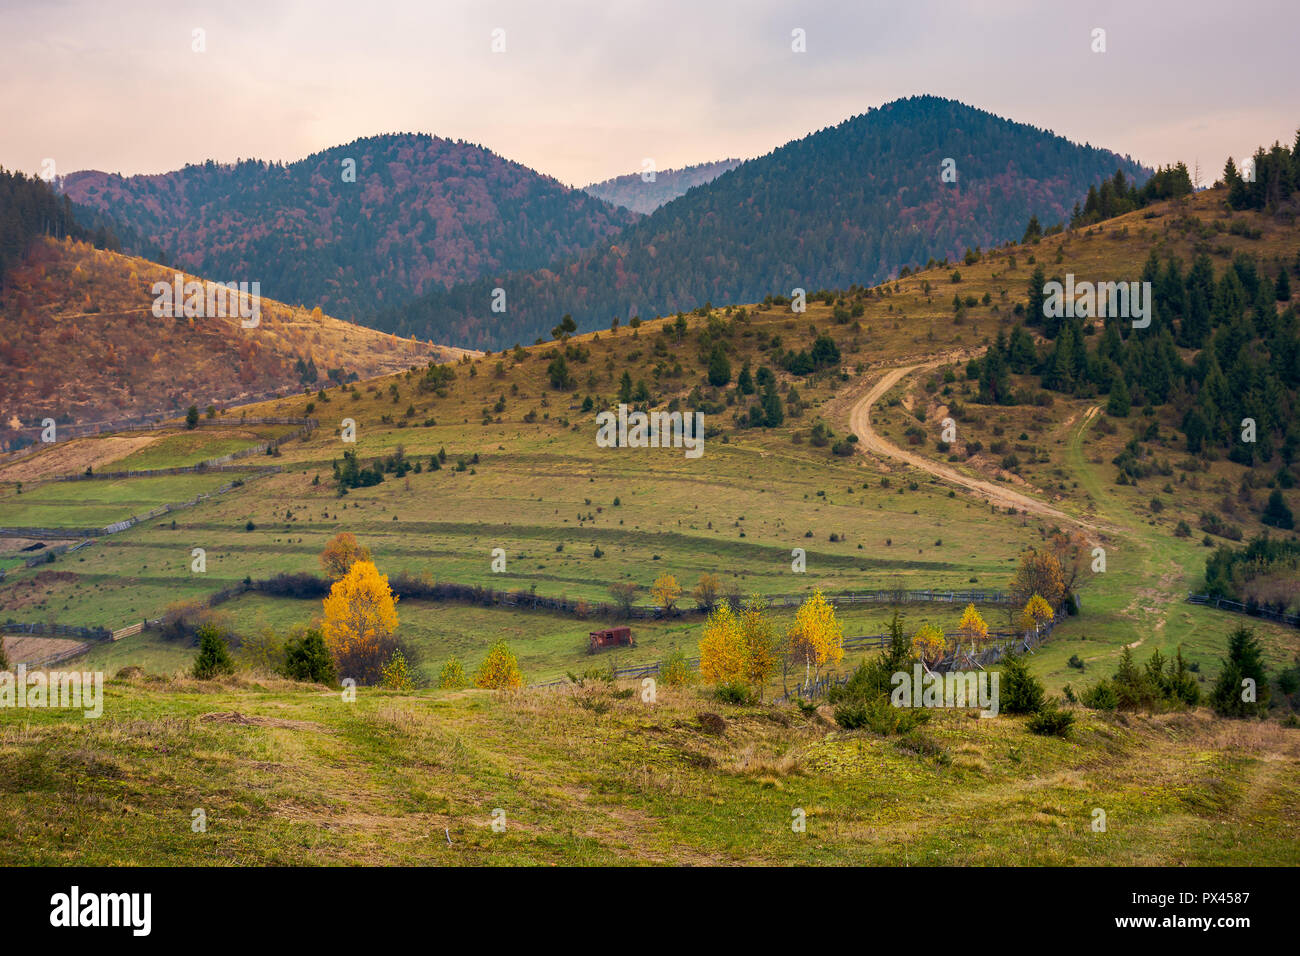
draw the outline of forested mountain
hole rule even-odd
[[[648,214],[684,194],[691,188],[708,183],[739,165],[740,159],[726,159],[682,168],[655,171],[652,180],[648,181],[645,174],[639,172],[613,178],[584,187],[584,191],[593,196],[642,214]]]
[[[968,248],[1020,238],[1030,214],[1051,222],[1068,218],[1076,198],[1118,169],[1140,181],[1148,172],[1131,160],[946,99],[924,96],[896,101],[776,149],[667,204],[611,241],[543,270],[498,274],[379,313],[377,327],[478,347],[499,347],[545,334],[567,312],[584,328],[608,324],[612,318],[690,310],[706,303],[757,301],[770,294],[875,283],[907,264],[923,264],[932,257],[959,256]],[[506,290],[507,311],[491,311],[495,287]],[[942,176],[948,159],[956,181]]]
[[[612,236],[636,217],[475,145],[418,134],[393,134],[362,139],[286,164],[248,160],[227,166],[210,161],[162,175],[124,177],[93,171],[72,172],[62,183],[67,196],[84,206],[103,211],[163,249],[177,266],[220,280],[260,281],[264,295],[317,307],[340,317],[360,318],[433,289],[497,271],[536,268]]]

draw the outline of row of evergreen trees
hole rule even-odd
[[[1185,411],[1180,425],[1188,452],[1195,454],[1215,448],[1243,465],[1273,461],[1278,453],[1288,465],[1300,457],[1300,418],[1296,414],[1300,380],[1300,325],[1294,305],[1278,313],[1276,303],[1292,298],[1286,264],[1271,278],[1249,257],[1241,254],[1216,278],[1210,257],[1202,255],[1186,271],[1175,257],[1161,263],[1154,250],[1145,264],[1141,279],[1152,283],[1152,320],[1149,328],[1134,329],[1129,318],[1105,317],[1100,335],[1082,317],[1053,319],[1042,315],[1045,270],[1037,268],[1029,282],[1026,320],[1051,341],[1040,350],[1024,326],[1016,325],[1008,337],[1000,333],[984,358],[970,365],[980,384],[977,402],[1010,405],[1026,397],[1012,389],[1010,373],[1038,375],[1042,388],[1082,397],[1109,395],[1108,413],[1125,418],[1133,406],[1173,405]],[[1243,440],[1243,419],[1254,419],[1254,440]],[[1190,362],[1184,360],[1179,348],[1200,350]]]

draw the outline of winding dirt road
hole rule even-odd
[[[849,413],[850,425],[864,449],[873,454],[898,460],[976,493],[1000,507],[1011,507],[1082,527],[1098,533],[1111,532],[1115,529],[1079,518],[1005,486],[970,476],[924,456],[910,452],[886,440],[873,429],[870,419],[872,405],[901,380],[914,372],[931,369],[951,361],[947,356],[930,362],[897,368],[889,371],[854,404]]]

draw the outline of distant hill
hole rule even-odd
[[[728,159],[675,169],[656,171],[653,181],[646,181],[640,172],[612,178],[583,188],[590,195],[641,214],[648,214],[684,194],[692,187],[708,183],[739,165],[741,159]]]
[[[65,194],[79,205],[106,213],[122,232],[165,249],[169,262],[216,280],[261,281],[263,293],[283,301],[317,305],[343,318],[358,318],[384,305],[401,303],[430,290],[498,271],[537,268],[613,235],[638,218],[475,145],[419,134],[392,134],[361,139],[286,165],[249,160],[226,166],[210,161],[161,175],[125,177],[96,171],[73,172],[61,181]],[[345,162],[355,161],[355,182],[344,182]]]
[[[902,264],[916,264],[1021,237],[1031,214],[1048,224],[1067,218],[1076,199],[1117,170],[1140,182],[1150,172],[1130,159],[946,99],[924,96],[896,101],[790,143],[739,167],[663,206],[613,240],[545,269],[511,274],[506,270],[447,291],[439,290],[404,308],[384,310],[374,322],[378,327],[476,347],[499,347],[545,335],[563,314],[571,313],[581,329],[609,325],[610,319],[694,309],[708,302],[759,301],[769,294],[874,283],[894,273]],[[491,312],[491,289],[505,288],[509,311]],[[944,159],[955,160],[956,182],[941,181]]]
[[[152,283],[174,281],[175,269],[91,247],[86,242],[42,238],[29,250],[23,264],[9,267],[0,298],[0,447],[24,434],[11,427],[14,420],[29,428],[48,416],[65,424],[175,413],[194,403],[204,407],[320,387],[328,380],[373,376],[458,357],[459,351],[411,341],[263,298],[258,328],[242,329],[239,318],[155,318]]]

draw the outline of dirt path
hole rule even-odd
[[[934,368],[950,360],[946,357],[928,362],[889,370],[852,408],[849,415],[850,425],[864,449],[873,454],[898,460],[974,492],[1002,507],[1011,507],[1082,527],[1098,533],[1110,533],[1116,530],[1069,514],[1010,488],[964,474],[939,462],[905,450],[888,441],[873,429],[870,419],[871,406],[905,377],[915,372]]]

